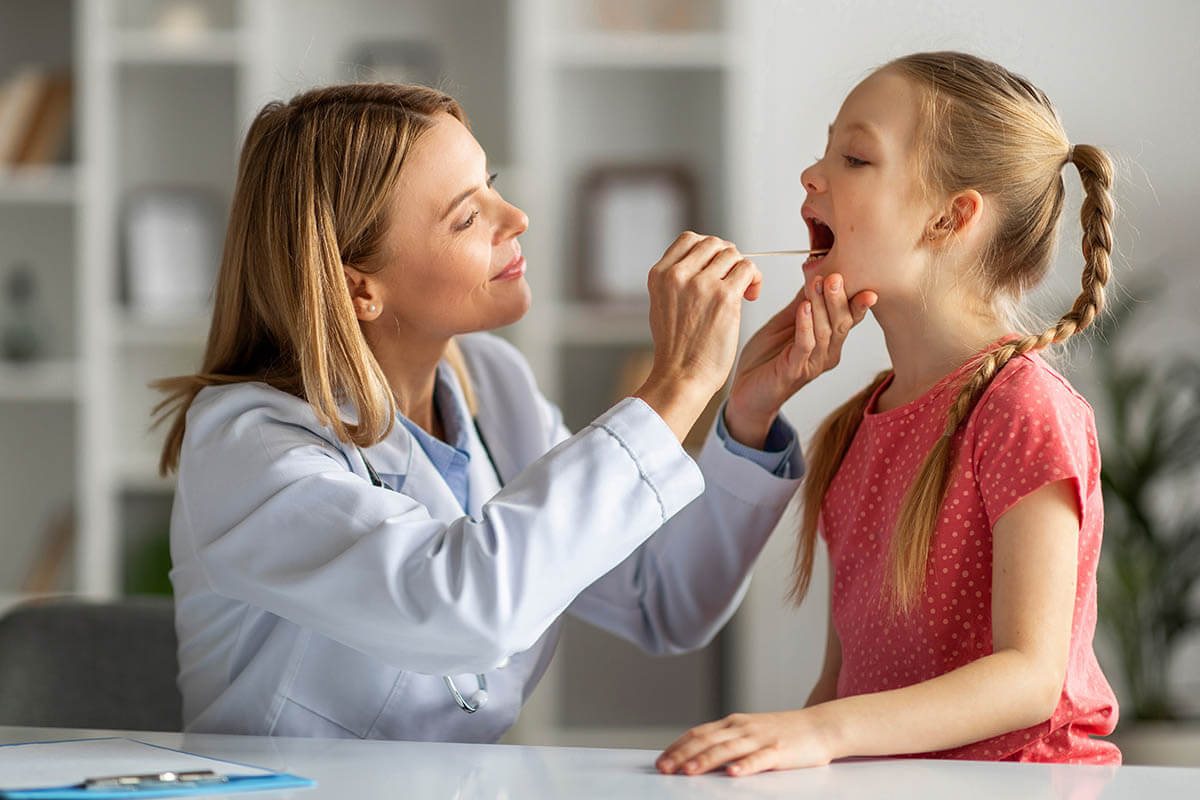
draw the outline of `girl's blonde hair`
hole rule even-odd
[[[153,411],[157,424],[172,420],[159,463],[163,475],[177,468],[188,409],[202,388],[257,380],[304,399],[312,406],[320,423],[331,427],[342,441],[365,447],[381,441],[392,429],[398,403],[363,336],[347,289],[343,264],[365,272],[378,272],[383,236],[388,224],[387,203],[414,142],[443,112],[467,124],[465,113],[454,99],[432,88],[367,82],[319,88],[296,96],[289,103],[269,102],[252,122],[242,149],[205,354],[199,373],[159,380],[153,386],[168,395]],[[474,398],[460,352],[453,341],[447,355],[474,407]],[[344,421],[338,409],[346,401],[358,412],[355,424]]]
[[[1028,81],[991,62],[963,53],[938,52],[907,55],[882,67],[905,76],[918,87],[924,104],[918,149],[919,179],[932,196],[950,196],[971,188],[988,197],[997,207],[997,226],[975,270],[984,298],[996,308],[1011,304],[1042,280],[1051,266],[1064,198],[1063,167],[1070,162],[1077,167],[1085,192],[1081,213],[1084,263],[1081,292],[1070,311],[1045,330],[1008,341],[979,356],[964,379],[950,409],[942,436],[926,457],[901,506],[890,548],[890,568],[886,577],[887,600],[893,612],[913,610],[923,589],[930,547],[952,466],[952,438],[994,376],[1015,356],[1061,342],[1090,325],[1104,305],[1104,287],[1110,276],[1113,165],[1104,151],[1090,145],[1071,145],[1048,97]],[[892,373],[886,371],[824,421],[814,436],[803,492],[804,508],[790,596],[797,604],[806,594],[810,581],[821,504],[856,433],[871,397]]]

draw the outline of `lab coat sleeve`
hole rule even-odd
[[[347,452],[295,419],[304,411],[281,414],[269,403],[205,414],[199,397],[188,422],[176,499],[178,569],[198,568],[213,592],[251,604],[410,672],[450,674],[489,671],[511,654],[530,648],[583,589],[624,559],[669,518],[702,492],[704,478],[661,419],[640,400],[627,399],[518,474],[485,506],[479,522],[465,517],[448,524],[431,518],[422,505],[404,494],[376,487],[350,469],[354,451]]]
[[[628,640],[652,654],[675,654],[706,645],[732,616],[748,588],[750,569],[800,484],[803,470],[799,457],[796,478],[780,478],[749,459],[729,451],[714,429],[707,437],[698,461],[707,485],[704,493],[671,519],[637,551],[581,594],[569,610],[573,615]]]

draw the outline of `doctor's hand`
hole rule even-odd
[[[654,342],[654,360],[648,379],[634,394],[653,407],[682,442],[714,394],[724,385],[736,358],[743,297],[753,301],[758,295],[763,276],[753,262],[743,258],[735,246],[720,238],[687,232],[681,234],[649,272],[650,326]]]
[[[725,426],[733,438],[746,446],[761,449],[769,431],[784,402],[810,381],[839,363],[843,343],[849,331],[865,317],[867,310],[878,301],[874,291],[862,290],[851,299],[846,297],[841,275],[832,275],[812,279],[790,303],[753,335],[744,347],[736,370],[725,412]]]
[[[831,728],[817,706],[793,711],[752,714],[734,714],[720,720],[693,728],[668,747],[655,762],[661,773],[693,775],[724,767],[727,774],[734,776],[749,775],[764,771],[827,765],[835,756]]]

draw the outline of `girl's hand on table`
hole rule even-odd
[[[656,766],[662,773],[694,775],[724,767],[727,773],[734,776],[743,776],[765,771],[827,765],[834,757],[828,729],[813,707],[792,711],[750,714],[733,714],[721,720],[694,727],[666,749],[656,761]]]
[[[784,402],[809,382],[839,362],[843,343],[850,330],[862,320],[878,298],[873,291],[865,290],[848,299],[840,275],[832,274],[824,278],[817,276],[798,293],[791,303],[769,320],[745,345],[738,362],[725,414],[725,426],[733,438],[747,446],[761,449],[772,424]]]

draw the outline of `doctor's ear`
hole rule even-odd
[[[974,189],[960,192],[952,197],[948,205],[938,217],[930,221],[926,231],[926,236],[931,242],[954,235],[962,237],[979,228],[983,218],[984,204],[982,195]]]
[[[357,317],[361,321],[372,321],[378,318],[382,312],[381,303],[378,297],[372,276],[344,263],[343,270],[349,295]]]

